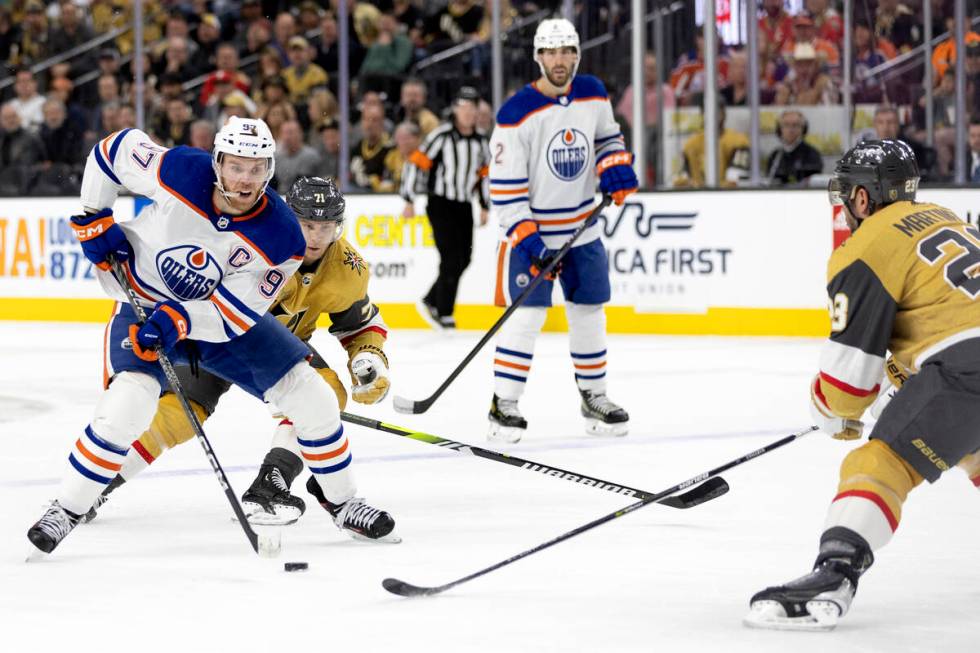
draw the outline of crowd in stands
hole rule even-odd
[[[489,97],[490,2],[481,0],[346,0],[350,26],[351,125],[340,125],[338,93],[338,0],[144,0],[144,128],[158,144],[210,148],[215,131],[232,115],[262,117],[278,139],[276,188],[284,191],[299,174],[337,175],[342,130],[351,136],[350,185],[355,190],[389,192],[398,188],[404,161],[441,119],[456,88],[467,83]],[[88,150],[108,134],[135,125],[133,0],[12,0],[0,7],[0,56],[7,64],[0,76],[0,195],[64,195],[77,191]],[[922,65],[881,73],[878,67],[923,44],[921,1],[861,0],[854,3],[851,99],[895,110],[899,135],[922,153],[928,179],[948,180],[955,166],[954,72],[958,64],[955,46],[949,38],[930,53],[934,74],[934,148],[926,148]],[[800,107],[829,105],[841,102],[844,31],[840,0],[805,0],[801,12],[791,16],[782,0],[759,0],[759,66],[762,104]],[[705,84],[702,32],[692,29],[691,47],[667,66],[668,74],[660,90],[666,109],[701,105]],[[718,86],[725,106],[742,106],[748,103],[748,56],[745,47],[731,48],[719,42]],[[967,113],[980,114],[980,35],[970,29],[966,36]],[[560,8],[561,0],[501,0],[505,28],[520,19]],[[644,120],[649,128],[657,125],[656,59],[651,51],[645,58]],[[628,2],[576,0],[576,9],[613,24]],[[625,128],[632,124],[632,87],[608,80],[614,107]],[[434,75],[437,65],[420,70],[418,62],[451,48],[462,50],[450,75]],[[934,35],[952,29],[952,0],[924,0],[932,3]],[[533,78],[535,67],[507,77],[508,92]],[[494,109],[481,100],[479,129],[492,130]],[[529,40],[515,59],[530,60]],[[82,51],[62,61],[52,58],[76,48]],[[655,129],[651,129],[650,152],[656,152]],[[691,169],[688,181],[697,185],[698,172]],[[83,46],[100,37],[105,41],[87,49]],[[730,146],[743,140],[733,136],[725,141]]]

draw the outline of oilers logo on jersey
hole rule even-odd
[[[209,297],[223,277],[222,269],[215,258],[202,247],[195,245],[180,245],[161,251],[157,257],[158,273],[170,292],[180,301],[188,301],[202,299]]]
[[[579,129],[564,128],[551,138],[547,147],[547,160],[549,168],[555,176],[564,181],[573,181],[581,175],[590,159],[590,141]]]

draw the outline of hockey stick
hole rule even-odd
[[[479,577],[608,522],[637,510],[686,488],[718,475],[725,471],[783,446],[818,429],[815,425],[802,431],[792,434],[704,473],[698,475],[647,498],[629,505],[624,508],[599,518],[479,571],[443,585],[428,587],[415,585],[393,578],[383,579],[382,586],[388,591],[397,595],[409,597],[434,595]]]
[[[413,400],[395,395],[392,404],[398,413],[419,414],[427,411],[483,347],[512,315],[555,268],[576,241],[595,221],[598,215],[612,200],[611,196],[605,194],[600,204],[596,207],[556,253],[551,260],[531,281],[528,286],[511,304],[489,330],[471,350],[432,395],[422,400]]]
[[[277,537],[258,535],[250,526],[227,477],[214,452],[199,420],[191,407],[170,360],[161,349],[157,349],[158,360],[170,385],[171,390],[178,399],[231,506],[253,550],[264,557],[271,557],[278,554],[280,545]],[[126,293],[130,304],[140,324],[144,324],[147,318],[146,312],[139,302],[122,266],[114,257],[110,256],[108,260],[117,281]]]
[[[468,454],[481,458],[510,465],[531,471],[627,496],[645,499],[652,497],[654,493],[608,482],[597,478],[530,461],[509,455],[425,433],[406,429],[379,421],[341,411],[341,420],[351,423],[449,449],[462,454]],[[666,497],[656,502],[669,507],[683,509],[691,508],[705,502],[719,497],[728,492],[729,486],[724,479],[718,477],[708,481],[681,495]]]

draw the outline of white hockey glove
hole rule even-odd
[[[367,404],[376,404],[383,400],[389,391],[390,385],[387,363],[381,356],[369,351],[364,351],[355,355],[350,364],[350,368],[354,384],[352,390],[352,399],[358,403]]]
[[[820,430],[830,435],[835,439],[844,440],[852,440],[860,438],[863,432],[863,425],[862,421],[840,417],[834,414],[817,392],[817,385],[819,381],[819,375],[817,375],[811,384],[810,395],[811,395],[810,410],[812,418]]]

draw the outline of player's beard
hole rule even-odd
[[[570,69],[556,66],[550,70],[546,70],[546,76],[549,82],[550,83],[557,88],[562,88],[568,84],[571,78],[571,74]]]

